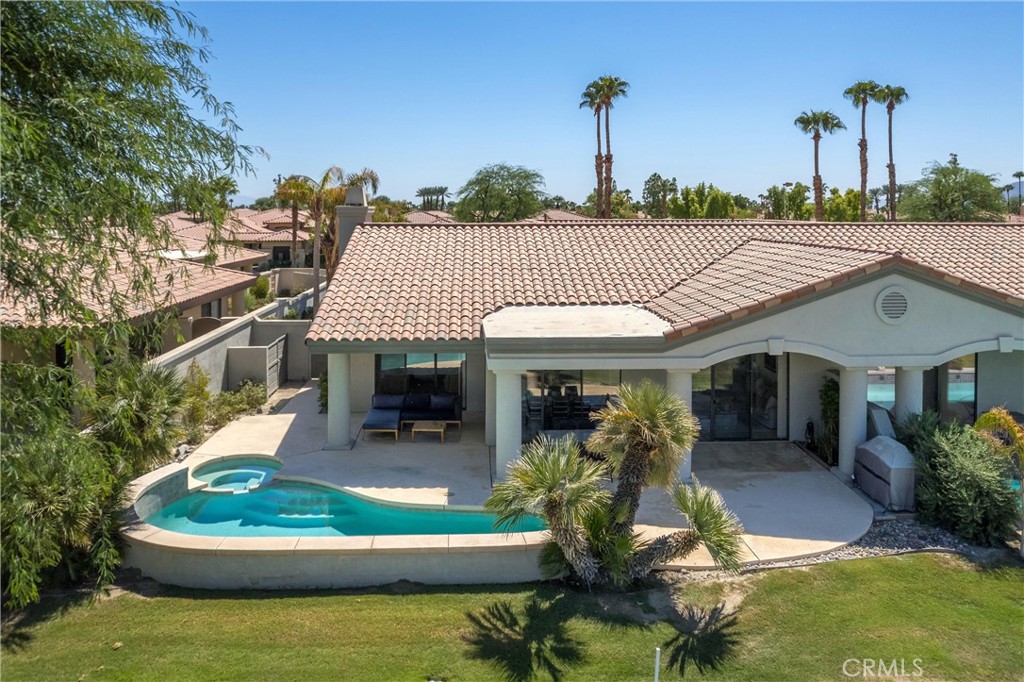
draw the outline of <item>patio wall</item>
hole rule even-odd
[[[1024,412],[1024,352],[1016,351],[1005,353],[992,351],[979,353],[977,360],[977,391],[978,413],[980,414],[995,406],[1004,405],[1011,411]]]

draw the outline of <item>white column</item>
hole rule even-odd
[[[485,369],[485,444],[489,446],[495,446],[496,430],[496,379],[495,375],[492,371]]]
[[[666,373],[666,388],[672,393],[682,398],[692,410],[692,378],[696,370],[668,369]],[[692,450],[686,451],[678,472],[678,479],[689,483],[692,479]]]
[[[838,468],[845,476],[853,476],[855,448],[867,439],[867,368],[845,368],[840,371],[840,390],[838,452]]]
[[[895,374],[895,402],[893,408],[893,414],[897,422],[902,422],[909,414],[921,413],[923,409],[923,373],[926,368],[920,367],[897,367]]]
[[[230,315],[234,317],[240,317],[245,315],[245,289],[233,293],[230,299],[231,302],[230,306],[231,308]]]
[[[495,422],[496,468],[495,475],[498,480],[505,480],[507,464],[518,458],[522,443],[522,402],[521,373],[514,371],[497,371],[495,379]]]
[[[350,385],[351,370],[350,365],[350,355],[346,353],[328,353],[328,420],[327,449],[337,449],[350,448],[352,444],[351,432]]]

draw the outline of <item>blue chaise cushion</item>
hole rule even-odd
[[[403,408],[405,397],[404,395],[374,394],[372,397],[372,402],[371,407],[374,408],[390,410],[400,410]]]

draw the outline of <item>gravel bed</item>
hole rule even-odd
[[[977,558],[991,557],[995,553],[1001,553],[1005,550],[979,547],[970,544],[945,530],[919,523],[913,520],[889,519],[876,519],[865,535],[854,543],[816,556],[784,560],[755,562],[744,566],[740,573],[750,573],[766,569],[814,565],[834,561],[894,555],[911,552],[928,551],[954,552]],[[715,570],[680,571],[678,577],[688,580],[721,580],[728,574]]]
[[[985,551],[966,542],[946,530],[922,524],[912,520],[876,520],[866,534],[854,543],[816,556],[778,561],[767,561],[750,564],[744,570],[816,564],[832,561],[884,556],[917,551],[942,551],[955,552],[973,556]]]

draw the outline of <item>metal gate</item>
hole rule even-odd
[[[287,365],[286,357],[287,335],[283,335],[268,346],[267,359],[267,391],[268,395],[273,394],[279,387],[281,383],[287,379],[286,369]]]

